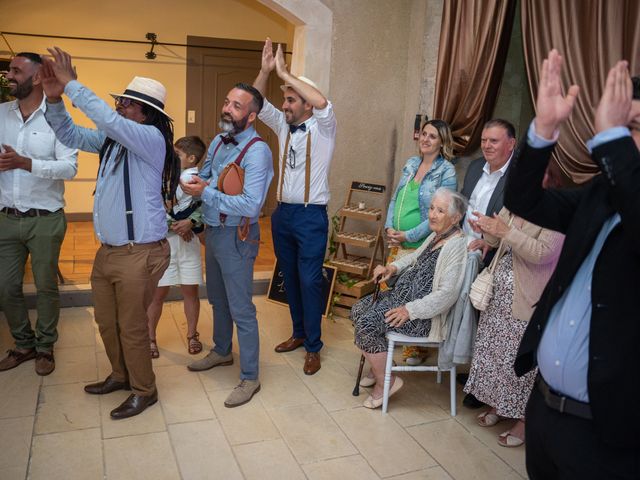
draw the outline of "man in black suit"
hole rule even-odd
[[[579,90],[573,85],[563,98],[560,77],[562,57],[553,49],[543,64],[536,106],[537,115],[511,168],[505,192],[505,203],[510,210],[535,224],[564,233],[566,237],[556,270],[543,293],[522,340],[514,367],[519,376],[538,366],[540,374],[526,410],[527,472],[532,479],[577,478],[583,479],[640,478],[640,460],[637,435],[640,430],[640,413],[635,402],[640,396],[640,372],[637,367],[637,354],[640,343],[640,323],[638,311],[640,262],[640,90],[632,98],[632,84],[625,61],[620,62],[609,72],[604,92],[595,115],[595,136],[587,144],[602,173],[578,188],[569,190],[543,190],[541,184],[545,169],[558,137],[558,126],[570,116]]]
[[[516,143],[514,126],[508,121],[501,119],[493,119],[485,123],[481,137],[481,148],[484,156],[471,162],[466,173],[461,193],[469,200],[467,211],[463,224],[463,230],[468,235],[468,251],[481,250],[484,263],[488,264],[493,257],[493,251],[489,252],[489,245],[469,225],[468,220],[477,218],[474,212],[479,212],[490,217],[502,210],[505,182]],[[464,397],[463,404],[470,408],[478,408],[485,405],[469,393]],[[466,381],[469,375],[460,373],[456,379],[463,385]]]
[[[489,248],[487,244],[481,239],[481,235],[473,231],[467,220],[476,218],[473,212],[477,211],[489,216],[500,211],[503,206],[504,187],[512,155],[516,144],[515,129],[511,123],[502,119],[493,119],[485,123],[481,138],[481,148],[484,156],[471,162],[466,173],[461,193],[469,200],[467,212],[462,228],[470,239],[469,251],[481,249],[484,258]],[[490,261],[490,257],[485,260]]]

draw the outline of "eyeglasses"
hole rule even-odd
[[[295,169],[296,165],[296,155],[295,151],[292,146],[290,146],[288,154],[288,164],[291,169]]]
[[[126,97],[116,97],[115,100],[116,107],[121,106],[124,108],[128,108],[130,105],[139,103],[130,98]]]

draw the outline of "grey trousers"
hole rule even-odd
[[[237,228],[232,226],[206,227],[206,282],[208,299],[213,309],[214,326],[213,338],[214,346],[213,351],[222,356],[230,355],[232,347],[233,322],[236,324],[240,353],[241,379],[254,380],[258,378],[259,358],[259,334],[255,306],[252,300],[254,263],[258,252],[260,235],[259,224],[251,224],[248,239],[243,242],[237,237]]]

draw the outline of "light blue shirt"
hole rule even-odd
[[[203,192],[201,198],[203,202],[202,209],[205,223],[210,226],[221,226],[220,213],[227,214],[224,225],[229,226],[236,226],[240,224],[242,217],[248,217],[251,223],[257,222],[268,191],[269,185],[274,175],[271,151],[265,142],[256,142],[249,149],[242,160],[240,165],[245,171],[243,192],[239,195],[225,195],[217,189],[218,177],[226,165],[234,161],[248,142],[259,134],[251,127],[234,137],[238,145],[230,143],[226,145],[222,144],[216,151],[216,147],[222,142],[221,135],[216,136],[209,147],[204,165],[200,172],[200,177],[211,182]]]
[[[589,253],[582,263],[568,288],[552,309],[537,352],[537,361],[541,375],[553,390],[576,400],[589,403],[587,378],[589,358],[590,321],[592,312],[591,291],[593,268],[607,238],[611,232],[622,220],[617,212],[605,221]],[[586,143],[590,151],[599,145],[631,134],[626,127],[615,127],[599,133]],[[535,148],[544,148],[553,144],[558,139],[548,140],[537,135],[532,121],[527,136],[529,145]]]
[[[47,102],[46,119],[60,141],[69,147],[97,154],[108,136],[117,142],[112,149],[107,162],[102,162],[97,178],[93,212],[94,229],[101,243],[118,246],[129,243],[126,221],[123,170],[123,162],[114,162],[120,144],[128,149],[129,176],[132,202],[135,243],[148,243],[164,239],[167,233],[166,215],[161,192],[162,178],[165,156],[165,142],[161,133],[155,126],[140,124],[122,117],[90,90],[77,81],[70,81],[65,88],[65,95],[96,124],[97,130],[76,126],[66,110],[63,102],[52,104]]]
[[[419,200],[421,223],[406,232],[405,234],[407,242],[417,242],[427,237],[431,232],[429,227],[428,214],[432,197],[436,190],[441,187],[445,187],[455,191],[457,188],[457,182],[455,168],[450,162],[446,161],[443,157],[439,156],[434,161],[430,169],[424,177],[420,185],[418,198]],[[391,199],[387,213],[385,228],[391,228],[396,229],[398,223],[394,221],[394,211],[398,193],[415,175],[422,161],[422,158],[415,156],[408,159],[402,171],[402,176]]]

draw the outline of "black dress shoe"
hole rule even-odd
[[[130,384],[127,382],[120,382],[112,379],[109,375],[104,381],[91,384],[85,386],[84,389],[86,393],[99,395],[106,394],[119,390],[131,390]]]
[[[469,393],[464,397],[463,401],[463,405],[467,407],[467,408],[476,409],[481,407],[485,405],[484,403],[479,400],[473,395]]]
[[[141,413],[150,406],[156,403],[158,399],[157,390],[151,395],[147,396],[143,396],[135,394],[131,394],[120,406],[110,412],[111,419],[121,419],[131,417]]]

